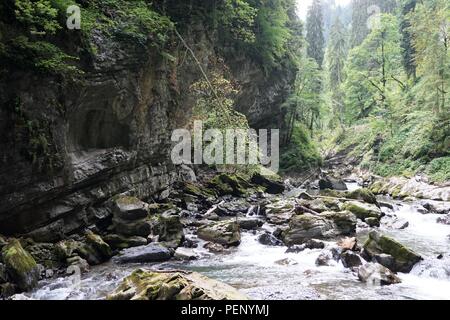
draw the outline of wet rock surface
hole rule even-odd
[[[131,275],[124,279],[117,289],[106,298],[109,300],[246,300],[247,297],[232,287],[228,285],[194,272],[186,272],[166,271],[158,272],[139,269],[133,272]]]

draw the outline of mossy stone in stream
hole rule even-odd
[[[382,215],[381,209],[374,205],[357,201],[348,201],[348,202],[343,203],[342,208],[351,212],[358,218],[364,221],[367,218],[375,218],[380,219]]]
[[[106,298],[109,300],[245,300],[248,298],[232,287],[216,280],[214,280],[195,272],[188,272],[166,271],[160,272],[138,269],[129,276],[125,278],[116,290]]]
[[[204,240],[213,242],[228,246],[236,246],[240,244],[241,237],[239,224],[234,220],[225,220],[227,221],[214,222],[210,224],[202,226],[198,228],[197,233],[198,237]]]
[[[207,185],[214,190],[220,195],[225,195],[244,196],[248,194],[247,189],[251,188],[252,186],[246,179],[236,174],[232,174],[222,173],[215,176]]]
[[[369,233],[369,237],[364,246],[364,251],[368,256],[372,258],[379,254],[387,254],[393,256],[394,262],[392,266],[390,266],[394,272],[403,272],[407,273],[410,272],[414,265],[420,261],[423,258],[397,241],[374,230]]]
[[[129,237],[125,237],[117,234],[109,234],[105,236],[104,235],[103,239],[111,248],[116,249],[124,249],[132,247],[141,246],[147,244],[148,242],[146,238],[138,236]]]
[[[95,234],[92,232],[88,232],[86,235],[86,240],[87,244],[91,246],[98,254],[102,259],[103,260],[107,260],[112,257],[113,254],[111,248],[99,235]]]
[[[152,235],[158,236],[158,241],[162,242],[166,242],[169,247],[177,247],[181,244],[184,239],[184,232],[183,225],[180,220],[180,217],[176,214],[172,214],[170,210],[162,214],[154,216],[150,220]]]
[[[377,204],[377,201],[375,196],[369,189],[365,188],[360,188],[349,192],[345,194],[345,197],[349,199],[360,200],[372,204]]]
[[[216,193],[212,190],[208,188],[198,185],[194,185],[196,184],[185,182],[182,188],[182,189],[185,193],[191,195],[206,199],[212,197],[216,197]]]
[[[35,260],[22,246],[17,239],[12,239],[7,245],[3,247],[2,252],[3,260],[10,278],[21,290],[26,291],[30,290],[37,285],[39,278],[39,270]]]

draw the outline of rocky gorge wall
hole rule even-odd
[[[1,150],[0,185],[0,233],[8,235],[26,234],[39,241],[55,241],[95,223],[98,225],[110,218],[109,200],[116,195],[126,193],[146,200],[188,174],[187,168],[177,168],[170,163],[171,134],[173,129],[185,126],[190,118],[194,98],[190,91],[190,85],[202,77],[199,68],[176,38],[169,49],[174,61],[166,59],[154,47],[125,45],[99,32],[95,36],[96,52],[91,61],[81,61],[87,71],[81,82],[66,82],[54,77],[38,75],[32,72],[20,71],[3,74],[0,84],[0,146]],[[247,116],[252,127],[280,127],[281,121],[280,104],[287,95],[295,75],[291,72],[276,71],[273,75],[266,76],[261,68],[238,50],[228,50],[225,61],[241,88],[236,107]],[[208,73],[214,67],[212,62],[218,58],[216,35],[208,30],[200,21],[193,21],[181,32]]]

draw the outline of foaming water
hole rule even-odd
[[[380,231],[390,235],[399,241],[422,255],[424,260],[416,265],[409,274],[398,274],[403,283],[383,287],[367,285],[359,281],[356,274],[339,263],[334,263],[330,266],[316,266],[315,262],[322,250],[318,249],[307,249],[298,253],[285,253],[287,248],[283,246],[268,246],[260,244],[257,239],[264,230],[256,232],[243,232],[241,244],[237,247],[230,250],[228,254],[212,254],[202,247],[204,242],[200,240],[198,248],[194,249],[201,258],[190,262],[171,261],[158,264],[146,264],[118,265],[111,262],[107,264],[92,268],[91,272],[81,277],[80,281],[72,277],[55,279],[41,283],[40,287],[29,295],[35,299],[102,299],[117,286],[121,279],[137,268],[180,269],[197,271],[208,276],[225,282],[236,287],[253,299],[426,299],[450,299],[450,242],[448,238],[450,227],[436,223],[438,215],[430,214],[424,215],[417,212],[412,204],[398,203],[386,219],[400,218],[409,221],[409,226],[403,230],[396,230],[382,225]],[[333,242],[327,242],[325,250],[335,245]],[[266,225],[262,229],[273,230],[273,226]],[[438,254],[443,254],[442,258],[438,259]],[[365,238],[362,233],[359,238]]]

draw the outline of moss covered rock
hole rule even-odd
[[[118,234],[109,234],[105,236],[104,235],[103,239],[111,248],[116,249],[123,249],[132,247],[141,246],[147,244],[147,239],[143,237],[138,236],[128,237],[122,236]]]
[[[247,193],[247,189],[251,188],[252,186],[246,179],[237,174],[233,174],[221,173],[213,178],[207,185],[214,190],[219,195],[224,195],[245,196]]]
[[[394,261],[392,265],[388,266],[395,272],[403,272],[407,273],[411,271],[411,270],[415,264],[422,260],[422,257],[395,240],[387,236],[381,234],[374,230],[369,233],[369,237],[364,246],[364,251],[369,257],[373,258],[380,254],[387,254],[393,257]]]
[[[152,235],[158,236],[158,241],[168,243],[172,247],[177,247],[181,244],[184,239],[184,229],[179,216],[169,211],[160,215],[152,217],[151,221],[151,225]]]
[[[187,194],[198,197],[208,199],[206,198],[215,197],[216,193],[212,190],[208,188],[204,187],[200,185],[196,185],[191,183],[186,182],[182,187],[182,190]]]
[[[202,226],[198,228],[197,233],[198,237],[204,240],[213,242],[228,246],[236,246],[240,244],[241,237],[240,236],[240,228],[238,223],[234,220],[227,220],[225,221],[216,222],[206,225]]]
[[[285,185],[280,177],[274,175],[270,176],[263,175],[259,172],[255,172],[252,176],[250,181],[254,184],[262,186],[267,193],[274,194],[278,194],[283,193],[285,189]]]
[[[111,248],[99,235],[95,234],[92,232],[88,232],[86,235],[86,240],[87,244],[91,246],[98,254],[102,260],[107,260],[112,257],[113,253]]]
[[[345,197],[349,199],[359,200],[372,204],[377,204],[377,200],[376,197],[369,189],[365,188],[360,188],[346,193]]]
[[[145,218],[148,216],[148,206],[149,205],[135,197],[123,196],[122,195],[115,198],[113,202],[113,213],[115,217],[125,220],[133,220]]]
[[[116,290],[106,298],[109,300],[247,300],[246,296],[242,294],[234,288],[221,282],[214,280],[195,272],[160,272],[138,269],[129,276],[125,278]]]
[[[374,205],[357,201],[347,201],[349,202],[345,202],[342,206],[342,209],[347,210],[351,212],[358,218],[364,221],[367,218],[374,218],[379,219],[382,217],[382,213],[381,209]]]
[[[18,240],[12,239],[7,245],[3,247],[2,252],[3,260],[7,270],[10,279],[18,286],[20,290],[27,291],[33,289],[37,285],[39,278],[39,270],[35,260],[22,246]]]
[[[356,228],[356,217],[351,213],[347,211],[341,212],[325,212],[319,215],[303,214],[294,215],[289,222],[289,226],[282,234],[282,238],[285,244],[289,246],[297,244],[301,244],[311,239],[331,239],[340,236],[347,236],[354,235]]]

